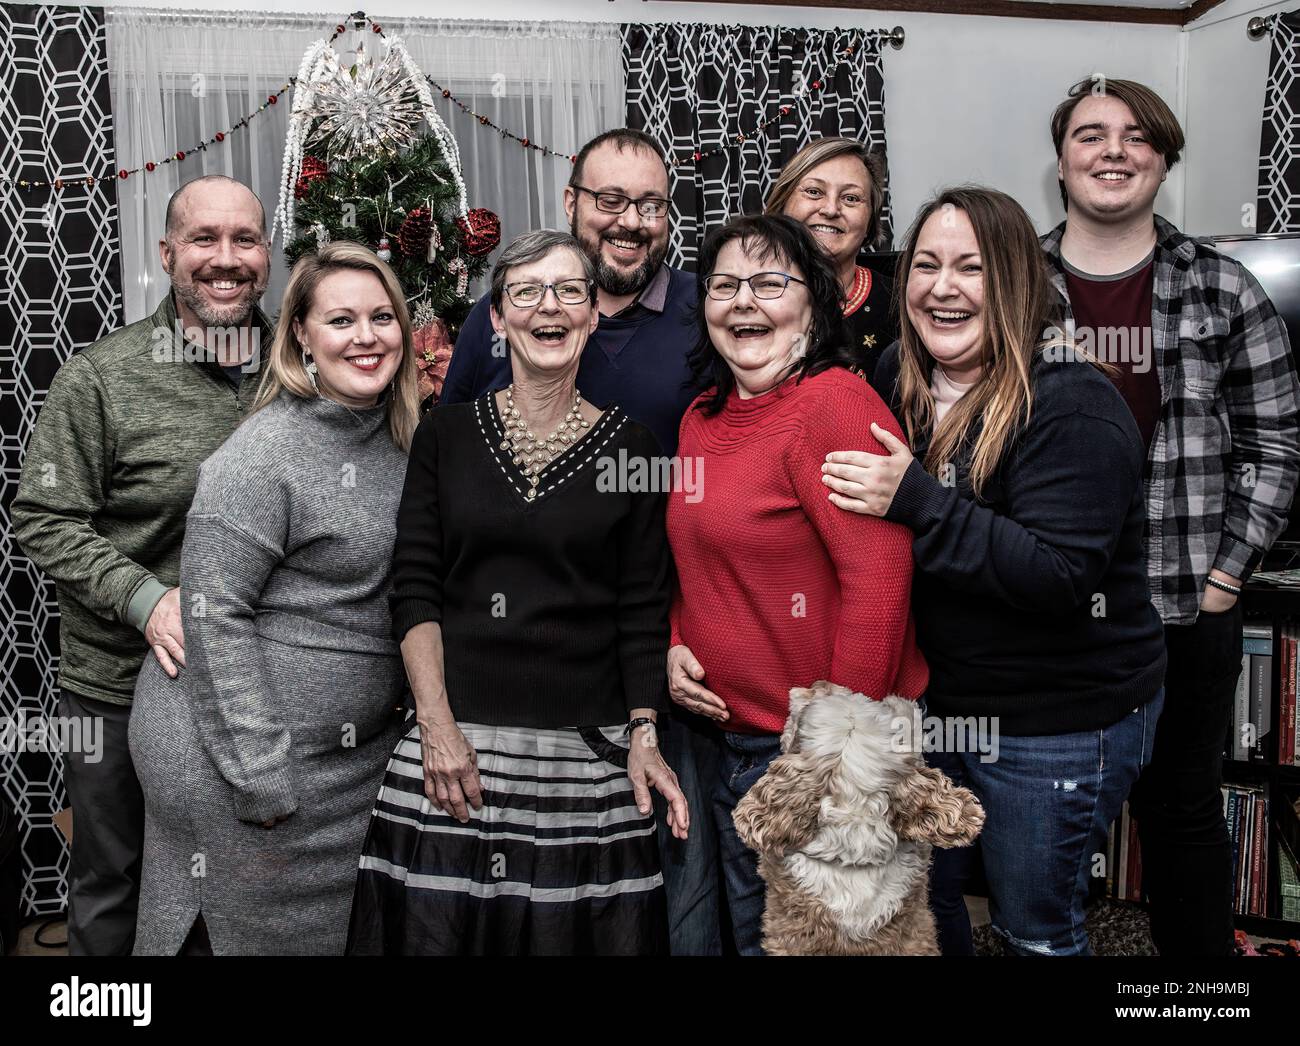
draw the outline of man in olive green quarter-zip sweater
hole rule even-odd
[[[171,676],[185,663],[178,581],[186,516],[195,491],[198,467],[236,428],[253,399],[274,330],[257,305],[267,284],[270,261],[263,206],[249,188],[224,176],[206,176],[183,185],[170,199],[160,255],[172,287],[152,316],[120,329],[70,357],[55,375],[30,440],[11,513],[17,541],[31,561],[55,581],[60,615],[59,714],[84,723],[80,736],[98,737],[98,745],[64,753],[64,778],[73,810],[74,826],[69,879],[68,942],[71,955],[130,954],[134,938],[143,836],[143,801],[128,749],[127,729],[137,673],[151,650]]]

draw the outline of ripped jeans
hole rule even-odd
[[[989,891],[989,908],[992,925],[1012,951],[1021,954],[1060,955],[1091,954],[1084,922],[1084,906],[1090,876],[1107,874],[1104,864],[1108,833],[1142,768],[1150,761],[1156,723],[1163,705],[1163,688],[1153,699],[1105,729],[1046,736],[1000,736],[996,761],[981,763],[979,752],[927,752],[926,761],[974,792],[985,806],[986,822],[976,845],[950,850],[935,848],[931,874],[931,901],[944,954],[971,954],[969,920],[962,894],[977,846],[981,848]]]

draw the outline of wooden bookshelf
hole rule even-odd
[[[1278,845],[1278,822],[1286,803],[1285,793],[1300,794],[1300,766],[1280,765],[1277,760],[1277,741],[1281,733],[1282,657],[1282,625],[1288,621],[1300,622],[1300,587],[1289,588],[1263,582],[1249,581],[1242,596],[1245,625],[1271,623],[1273,638],[1273,695],[1270,726],[1261,758],[1244,761],[1225,758],[1223,766],[1224,784],[1261,785],[1267,795],[1269,806],[1267,862],[1268,880],[1265,904],[1266,916],[1234,913],[1234,927],[1256,936],[1283,939],[1300,939],[1300,921],[1282,919]],[[1266,568],[1270,570],[1300,569],[1300,543],[1279,542],[1267,559]],[[1116,872],[1108,890],[1111,896],[1118,896],[1119,876]]]

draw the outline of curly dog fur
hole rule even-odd
[[[877,702],[835,684],[819,681],[810,688],[793,688],[779,756],[737,806],[732,817],[741,839],[759,854],[758,869],[767,886],[762,945],[767,954],[869,955],[938,954],[934,921],[928,905],[928,872],[932,846],[953,847],[972,843],[982,827],[985,813],[973,794],[924,764],[918,750],[920,733],[915,704],[893,695]]]

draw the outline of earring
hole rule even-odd
[[[304,369],[314,389],[318,390],[317,373],[317,366],[304,348],[302,352],[302,361]]]

